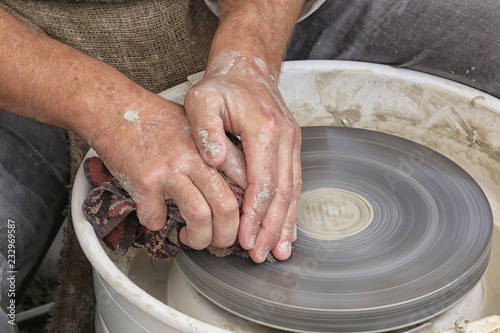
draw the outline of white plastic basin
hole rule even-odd
[[[285,63],[279,86],[287,104],[301,126],[329,125],[368,128],[400,136],[418,142],[438,151],[456,162],[475,178],[489,199],[495,220],[494,246],[490,266],[480,284],[460,303],[432,321],[435,328],[441,330],[453,327],[456,320],[463,316],[473,320],[500,313],[500,101],[479,91],[451,81],[413,71],[372,64],[336,61],[301,61]],[[94,283],[97,302],[96,331],[101,332],[251,332],[271,332],[272,330],[242,320],[220,309],[206,300],[189,285],[174,263],[162,262],[152,263],[142,250],[133,250],[123,257],[107,254],[80,210],[81,206],[90,188],[80,167],[74,185],[72,200],[72,215],[77,237],[94,270]],[[162,97],[182,104],[186,91],[201,75],[193,75],[187,82],[160,93]]]

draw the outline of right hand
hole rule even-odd
[[[0,108],[19,115],[76,132],[89,141],[108,167],[122,182],[137,204],[137,212],[140,222],[151,229],[158,230],[165,224],[167,213],[166,199],[174,199],[188,223],[180,233],[181,241],[198,250],[212,244],[223,247],[231,245],[237,237],[239,221],[239,212],[235,198],[215,168],[207,165],[199,154],[190,133],[190,128],[182,106],[169,102],[138,85],[110,66],[71,47],[32,30],[0,8],[0,44],[2,48],[0,55]],[[244,158],[241,151],[230,145],[230,158],[219,168],[242,187],[246,187]]]
[[[206,163],[200,155],[191,134],[190,126],[182,106],[152,96],[147,102],[154,101],[153,105],[146,105],[141,108],[135,108],[123,113],[103,130],[91,143],[106,165],[129,193],[137,205],[137,215],[141,224],[152,230],[159,230],[165,225],[167,214],[166,199],[173,199],[179,207],[181,212],[187,223],[180,232],[180,241],[195,249],[202,249],[212,244],[219,247],[231,246],[237,238],[239,223],[239,212],[237,200],[217,170]],[[230,155],[226,162],[218,168],[243,188],[247,188],[243,153],[228,139]]]

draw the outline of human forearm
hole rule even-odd
[[[68,46],[32,30],[5,12],[0,9],[0,107],[14,113],[53,125],[76,131],[87,139],[92,140],[121,113],[122,117],[124,112],[152,94],[139,87],[113,68]]]
[[[187,222],[187,227],[181,230],[180,237],[188,245],[194,248],[203,248],[211,244],[218,246],[229,246],[235,241],[238,224],[238,208],[236,199],[219,173],[203,161],[196,148],[189,130],[190,126],[182,106],[168,101],[134,83],[111,67],[72,48],[31,30],[4,12],[0,10],[0,107],[20,115],[75,131],[88,140],[110,170],[122,183],[137,205],[136,213],[141,223],[157,231],[165,225],[167,210],[165,199],[172,199],[176,202]],[[220,166],[220,170],[237,182],[240,186],[245,187],[243,153],[233,146],[232,159]],[[227,232],[227,225],[232,225],[232,232]],[[186,229],[191,231],[186,237]]]
[[[249,0],[245,1],[231,0],[219,0],[220,14],[220,24],[212,43],[212,47],[209,59],[208,71],[211,71],[211,62],[223,52],[234,51],[246,57],[256,57],[260,59],[268,66],[271,73],[274,77],[278,76],[288,41],[301,9],[305,0],[284,1],[280,0]]]

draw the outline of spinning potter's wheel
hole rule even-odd
[[[281,262],[257,264],[241,258],[217,258],[202,251],[187,251],[177,258],[177,263],[193,286],[209,299],[227,310],[252,321],[289,331],[328,332],[378,332],[403,328],[437,315],[457,303],[471,291],[481,278],[488,264],[493,226],[491,211],[485,196],[473,179],[457,165],[442,155],[416,143],[383,133],[359,129],[331,127],[305,127],[302,134],[303,191],[299,207],[298,236],[291,259]]]

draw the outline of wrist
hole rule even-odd
[[[172,103],[145,89],[124,77],[119,82],[112,81],[103,89],[99,91],[89,91],[85,94],[88,99],[88,109],[82,117],[82,121],[79,123],[73,122],[71,126],[75,126],[75,131],[87,140],[94,149],[99,150],[112,148],[115,144],[120,144],[120,141],[127,140],[134,133],[139,132],[143,129],[147,130],[151,127],[155,127],[155,119],[161,114],[167,113]]]
[[[71,115],[64,127],[71,129],[79,134],[93,146],[97,142],[99,137],[103,137],[107,133],[116,133],[120,131],[120,127],[125,120],[124,115],[129,110],[137,110],[141,97],[139,93],[140,89],[132,82],[119,74],[111,76],[95,77],[98,81],[103,80],[96,84],[92,84],[87,86],[83,85],[75,100],[80,102],[69,112]]]
[[[280,0],[249,0],[245,1],[219,0],[220,20],[219,27],[213,39],[208,68],[214,59],[225,53],[235,52],[248,59],[260,59],[274,77],[278,77],[282,61],[285,54],[287,43],[303,4],[304,0],[287,1],[286,3]]]

